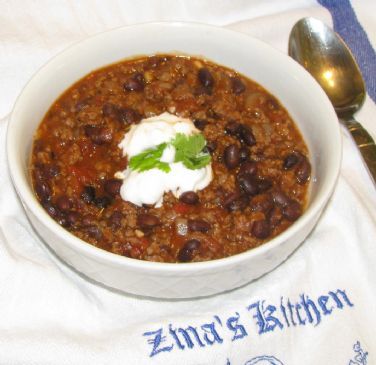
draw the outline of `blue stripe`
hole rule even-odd
[[[366,33],[359,22],[349,0],[318,0],[319,3],[327,8],[331,13],[333,19],[334,29],[345,41],[354,54],[355,58],[358,63],[365,81],[368,94],[376,104],[376,81],[375,77],[376,69],[376,54],[370,42]]]

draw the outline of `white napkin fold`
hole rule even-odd
[[[283,264],[269,274],[237,290],[204,299],[173,301],[143,299],[109,290],[89,281],[67,267],[46,248],[28,222],[11,184],[6,166],[5,147],[6,117],[0,121],[0,204],[0,365],[37,364],[195,364],[246,365],[259,364],[376,364],[376,306],[376,194],[358,153],[347,132],[343,130],[344,151],[342,171],[336,190],[317,226],[301,247]],[[1,72],[0,93],[2,100],[1,115],[8,113],[16,95],[31,74],[54,53],[87,34],[143,20],[195,20],[225,25],[258,37],[285,52],[289,30],[298,19],[305,16],[316,16],[331,25],[329,12],[312,1],[247,1],[167,2],[145,1],[126,3],[119,1],[93,2],[83,1],[72,2],[8,2],[1,5]],[[376,108],[370,99],[357,117],[370,126],[374,123]],[[374,24],[365,31],[376,32]]]

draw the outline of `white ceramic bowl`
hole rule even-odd
[[[29,219],[44,241],[67,263],[82,273],[98,282],[125,292],[144,296],[168,298],[182,298],[206,296],[236,288],[259,277],[273,269],[286,259],[306,237],[315,225],[334,188],[340,167],[341,153],[341,141],[338,120],[330,103],[325,94],[305,70],[287,56],[259,41],[243,34],[211,26],[183,23],[152,23],[126,27],[106,32],[87,39],[69,48],[52,59],[36,73],[23,90],[16,103],[10,119],[7,136],[7,149],[9,166],[12,179]],[[77,238],[60,226],[46,213],[33,194],[28,169],[33,133],[54,100],[73,83],[94,69],[136,55],[178,53],[202,56],[210,60],[236,70],[259,83],[279,99],[288,110],[300,129],[309,148],[312,167],[312,178],[310,198],[307,210],[289,229],[262,246],[238,255],[208,262],[171,264],[141,261],[113,254],[95,247]]]

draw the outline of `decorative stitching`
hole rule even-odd
[[[166,341],[166,337],[162,335],[162,328],[159,329],[155,331],[151,331],[143,333],[143,336],[154,336],[146,341],[153,346],[152,350],[149,356],[152,357],[156,355],[161,352],[169,352],[173,349],[173,345],[162,347],[164,348],[159,348],[159,347],[161,343]]]
[[[162,353],[191,350],[203,350],[214,345],[220,345],[226,341],[234,341],[249,338],[251,333],[257,331],[259,335],[271,335],[275,332],[280,333],[290,327],[304,327],[308,325],[315,327],[338,311],[354,307],[345,290],[338,289],[330,291],[323,295],[313,298],[304,293],[299,295],[298,302],[281,296],[277,306],[264,300],[257,300],[247,306],[241,311],[236,311],[224,318],[214,314],[210,323],[199,323],[176,326],[172,324],[150,331],[144,332],[143,336],[147,338],[147,343],[151,348],[148,357],[153,357]],[[360,351],[360,344],[353,351],[359,350],[356,356],[351,360],[350,365],[365,365],[368,353]]]
[[[227,327],[232,331],[234,331],[234,334],[231,340],[232,341],[243,338],[243,337],[248,336],[248,334],[244,326],[238,323],[240,318],[240,314],[237,312],[235,312],[236,316],[228,318],[228,319],[226,323]]]
[[[368,352],[365,352],[362,348],[359,341],[358,341],[353,345],[353,349],[356,354],[353,359],[349,361],[349,365],[367,365],[367,362]]]
[[[280,360],[273,356],[262,355],[254,358],[246,362],[244,365],[254,365],[258,364],[263,365],[284,365]]]

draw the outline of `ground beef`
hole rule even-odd
[[[183,262],[211,260],[236,254],[261,245],[289,227],[303,212],[306,202],[311,169],[306,145],[290,116],[277,99],[259,85],[234,71],[202,59],[169,55],[158,55],[124,61],[92,72],[76,83],[55,101],[41,123],[35,135],[31,161],[31,171],[34,190],[41,203],[51,217],[76,236],[100,248],[136,259],[165,262]],[[211,153],[214,178],[208,187],[189,198],[179,200],[170,193],[165,194],[163,206],[159,208],[148,206],[139,207],[122,200],[119,194],[120,182],[114,179],[114,173],[126,169],[127,163],[118,145],[132,124],[139,122],[142,118],[167,112],[191,119],[207,139],[207,149]]]

